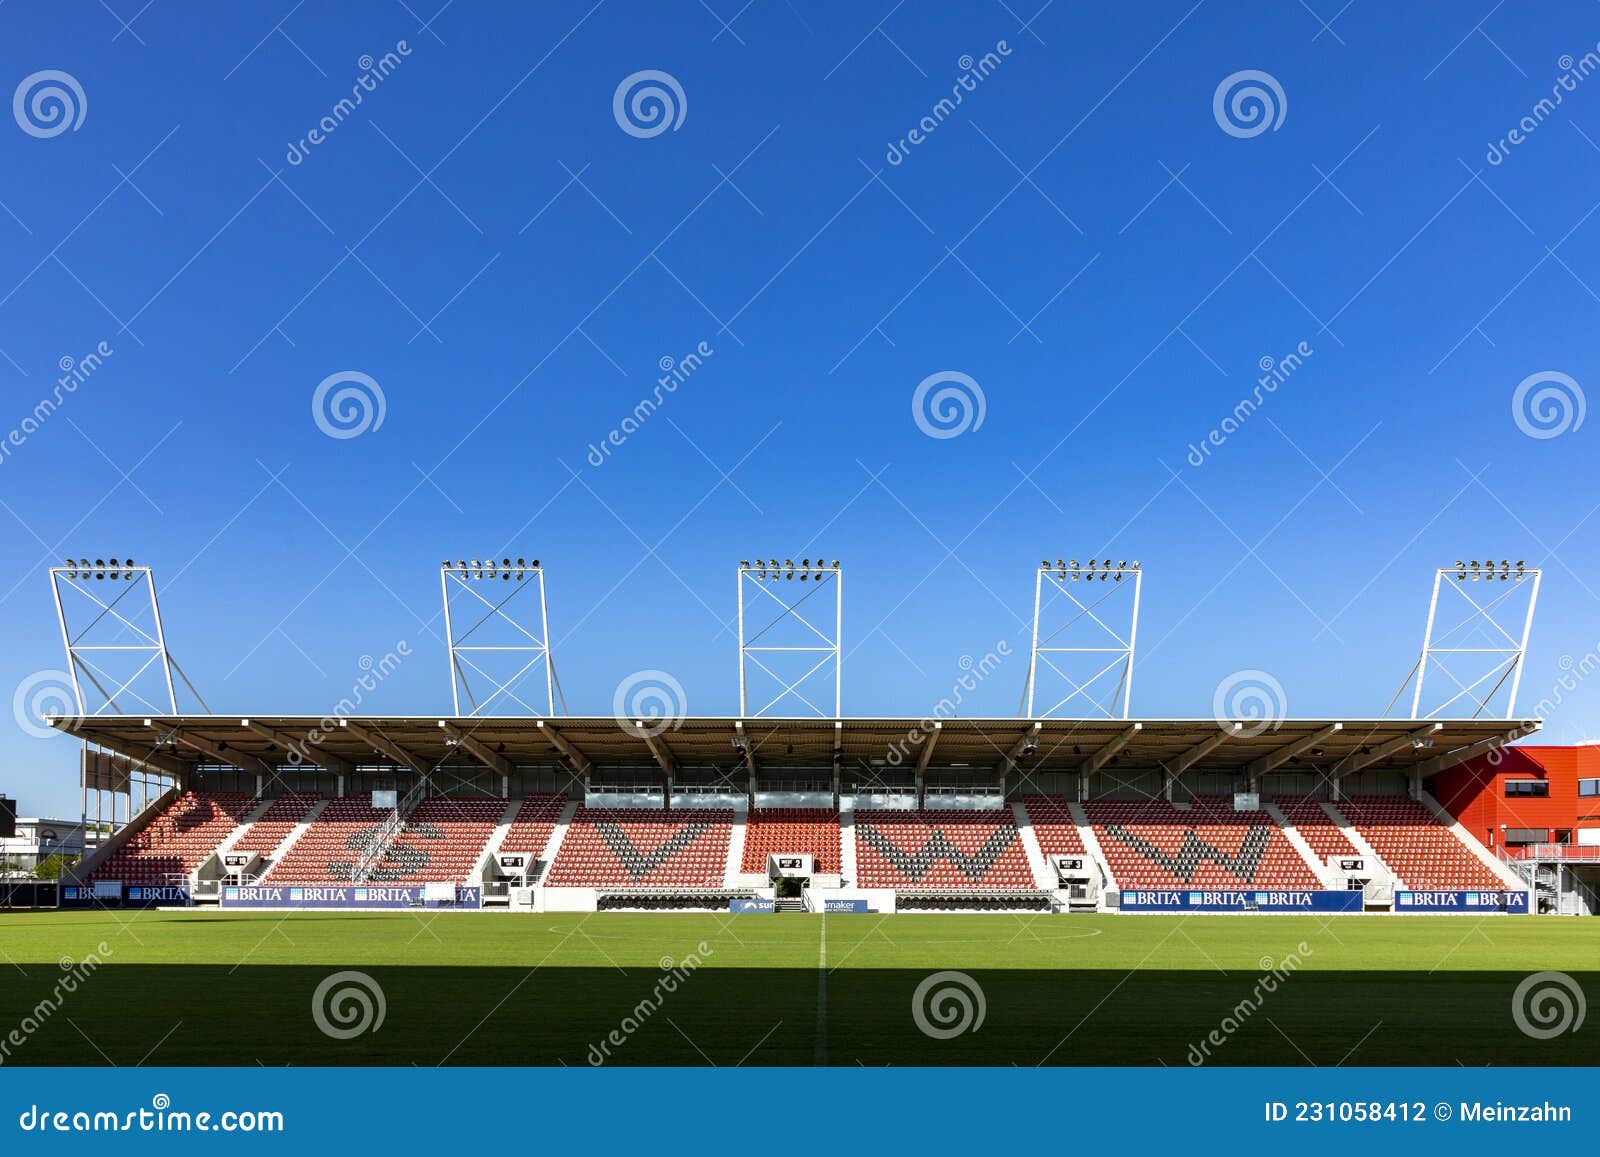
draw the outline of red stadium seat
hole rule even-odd
[[[839,874],[841,861],[839,815],[835,809],[765,808],[752,811],[747,820],[741,872],[766,874],[768,855],[786,853],[812,855],[814,873],[825,875]]]
[[[1366,796],[1345,797],[1334,805],[1349,819],[1373,850],[1412,890],[1505,890],[1506,884],[1421,802],[1402,796]]]
[[[369,883],[415,886],[430,882],[466,883],[507,805],[504,799],[480,796],[461,798],[442,796],[425,799],[417,806],[381,861],[368,876]],[[350,882],[365,845],[392,813],[388,810],[372,808],[369,797],[333,799],[264,879],[266,883],[300,885]]]
[[[566,796],[551,794],[531,794],[524,797],[500,850],[506,852],[526,853],[536,857],[545,851],[563,809],[568,801]]]
[[[274,801],[256,822],[252,824],[234,845],[235,851],[256,852],[266,855],[274,851],[317,803],[323,797],[292,793],[280,797]]]
[[[1034,795],[1026,798],[1025,805],[1042,853],[1047,859],[1060,854],[1086,854],[1077,824],[1070,811],[1069,802],[1064,796]]]
[[[1304,839],[1320,862],[1325,863],[1330,857],[1359,855],[1358,851],[1348,840],[1315,797],[1285,797],[1270,801],[1282,810],[1289,822]]]
[[[724,886],[733,816],[731,809],[675,810],[632,808],[592,808],[579,806],[544,882],[552,887],[641,887],[717,889]]]
[[[260,804],[260,797],[238,793],[206,793],[184,792],[112,854],[94,873],[94,878],[144,886],[168,884],[193,872]]]
[[[1266,811],[1235,811],[1228,797],[1195,796],[1185,811],[1164,800],[1100,799],[1083,804],[1111,873],[1119,887],[1320,890],[1323,884]]]
[[[854,815],[857,856],[857,884],[864,888],[973,892],[998,891],[1034,891],[1038,887],[1009,809],[979,810],[857,810]]]

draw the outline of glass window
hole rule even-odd
[[[1593,797],[1600,796],[1600,778],[1587,778],[1578,780],[1578,793],[1580,797]]]
[[[1505,796],[1510,797],[1516,796],[1539,797],[1547,797],[1549,793],[1549,786],[1547,782],[1542,780],[1507,780],[1505,784]]]

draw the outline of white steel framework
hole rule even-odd
[[[1024,718],[1048,718],[1080,700],[1092,707],[1095,715],[1110,718],[1129,718],[1142,577],[1139,561],[1056,560],[1054,564],[1043,560],[1037,570],[1031,654],[1024,697]],[[1036,695],[1042,681],[1049,688],[1043,697]],[[1041,711],[1037,704],[1050,701]]]
[[[473,559],[441,564],[441,585],[450,662],[453,708],[457,717],[505,713],[506,704],[514,704],[533,716],[554,715],[560,691],[549,646],[549,622],[544,573],[538,559]],[[543,681],[545,707],[531,706],[518,691],[530,680]]]
[[[806,559],[740,561],[738,572],[739,695],[741,717],[760,717],[781,707],[790,714],[796,702],[818,716],[839,718],[842,708],[842,574],[838,560]],[[831,713],[814,700],[821,697],[814,691],[826,678],[831,664],[833,691]],[[776,695],[769,686],[751,698],[751,668],[772,680]],[[749,621],[763,624],[751,633]]]
[[[121,714],[146,710],[160,714],[177,714],[180,710],[174,674],[204,710],[205,704],[167,648],[152,569],[114,558],[68,560],[64,566],[51,567],[49,574],[78,715]]]
[[[1411,717],[1417,719],[1464,713],[1456,705],[1464,699],[1472,705],[1471,718],[1495,717],[1496,701],[1504,690],[1503,718],[1514,718],[1516,701],[1542,575],[1539,568],[1526,568],[1523,562],[1457,561],[1455,566],[1436,570],[1427,618],[1421,655],[1413,670],[1415,681]],[[1437,670],[1455,689],[1439,702],[1425,699],[1426,677]],[[1445,594],[1446,607],[1441,618],[1441,588],[1455,590],[1465,605]]]
[[[181,713],[179,687],[184,688],[202,713],[210,710],[168,649],[153,570],[130,559],[67,559],[64,565],[49,569],[52,593],[67,662],[67,672],[74,709],[79,718],[146,713],[172,716]],[[165,792],[175,777],[142,760],[108,771],[106,761],[85,742],[80,755],[81,816],[87,831],[91,818],[96,832],[115,828],[134,818],[136,790],[143,805]]]

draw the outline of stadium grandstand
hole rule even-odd
[[[740,563],[740,715],[697,719],[652,711],[588,718],[559,711],[539,562],[475,560],[443,564],[448,627],[453,596],[500,608],[520,594],[539,609],[514,646],[451,630],[453,713],[439,717],[239,717],[181,711],[160,629],[149,634],[173,709],[137,715],[85,708],[50,723],[81,740],[84,793],[122,786],[131,818],[80,865],[62,903],[283,908],[428,906],[550,911],[896,912],[901,911],[1594,912],[1600,816],[1579,814],[1597,783],[1597,751],[1509,746],[1539,729],[1511,712],[1526,636],[1479,681],[1510,690],[1503,711],[1491,711],[1493,690],[1471,695],[1465,716],[1422,711],[1424,676],[1454,651],[1434,629],[1441,589],[1479,579],[1528,589],[1528,624],[1539,572],[1465,562],[1438,572],[1410,718],[1282,720],[1247,705],[1203,719],[1129,719],[1140,570],[1138,563],[1042,563],[1036,578],[1037,618],[1022,718],[959,718],[943,704],[924,718],[848,718],[842,708],[840,564],[812,559]],[[154,588],[149,569],[115,561],[52,569],[58,589],[105,575]],[[1043,617],[1058,602],[1070,626],[1090,610],[1110,641],[1079,647]],[[815,638],[804,647],[772,641],[751,610],[772,602],[780,625],[798,617]],[[518,679],[485,675],[486,656],[512,650]],[[783,651],[806,651],[804,674],[772,675]],[[1105,603],[1125,595],[1133,617],[1115,630]],[[829,701],[834,710],[782,715],[773,706]],[[1063,672],[1082,656],[1110,681]],[[510,593],[491,605],[479,589],[497,577]],[[755,691],[757,670],[776,679],[777,697]],[[135,780],[147,797],[131,815]]]
[[[90,762],[158,769],[173,785],[84,863],[81,883],[111,882],[194,903],[286,901],[284,890],[360,888],[384,904],[430,884],[454,885],[464,903],[549,910],[727,908],[730,902],[774,900],[788,859],[804,863],[803,908],[866,904],[868,910],[1135,910],[1128,896],[1271,908],[1256,895],[1350,893],[1363,909],[1393,910],[1400,893],[1528,894],[1534,847],[1559,848],[1580,868],[1591,845],[1577,812],[1562,830],[1516,831],[1516,844],[1473,834],[1439,800],[1461,796],[1456,782],[1492,773],[1491,753],[1526,727],[1485,720],[1427,723],[1428,747],[1410,721],[1283,721],[1265,734],[1221,733],[1215,721],[945,720],[921,742],[934,748],[903,785],[885,784],[881,769],[844,753],[892,750],[919,720],[688,719],[646,742],[614,718],[350,719],[318,738],[323,767],[288,763],[273,736],[306,735],[317,719],[63,717],[56,725],[93,745]],[[1577,802],[1579,771],[1600,773],[1600,750],[1517,747],[1518,772]],[[446,731],[459,722],[494,759],[467,765]],[[951,774],[967,780],[969,795],[939,796],[931,786]],[[1199,746],[1210,746],[1202,768],[1171,771]],[[641,770],[655,748],[669,755],[650,783]],[[750,752],[728,767],[733,734],[748,736]],[[1324,734],[1312,759],[1285,754]],[[809,792],[778,787],[809,776],[822,786]],[[1485,792],[1503,791],[1504,776],[1490,774]],[[1332,772],[1353,760],[1366,766],[1344,777]],[[985,766],[987,797],[972,781]],[[1004,754],[1031,736],[1031,751]]]

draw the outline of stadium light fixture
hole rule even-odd
[[[89,560],[85,558],[75,560],[69,557],[62,568],[52,568],[61,576],[70,579],[110,581],[122,580],[127,581],[133,580],[137,574],[143,574],[147,568],[139,568],[131,557],[123,561],[117,558]]]
[[[180,680],[204,713],[210,709],[167,648],[152,569],[120,554],[104,557],[65,558],[64,565],[48,568],[76,710],[79,715],[128,714],[131,709],[177,715],[179,708],[174,677]],[[91,584],[109,581],[129,584],[115,593],[96,594]],[[143,581],[149,605],[140,609],[134,587]],[[73,625],[86,611],[89,621]]]
[[[1439,718],[1463,699],[1471,705],[1474,718],[1491,711],[1498,714],[1496,702],[1505,687],[1505,719],[1515,718],[1515,707],[1542,576],[1541,569],[1527,567],[1525,560],[1456,559],[1453,566],[1437,568],[1425,626],[1421,656],[1405,682],[1414,682],[1411,718]],[[1447,577],[1455,578],[1454,588],[1467,604],[1462,620],[1447,615],[1447,623],[1439,624],[1441,586]],[[1441,703],[1424,702],[1424,684],[1435,667],[1441,668],[1455,690]],[[1469,592],[1468,582],[1513,584],[1495,593],[1485,592],[1481,597]],[[1515,587],[1527,584],[1526,607],[1516,602]],[[1449,665],[1458,662],[1472,666],[1465,679]]]
[[[1129,717],[1131,678],[1142,574],[1139,561],[1103,559],[1057,558],[1053,566],[1045,557],[1037,570],[1032,645],[1024,695],[1025,717],[1037,719],[1054,715],[1076,698],[1085,699],[1108,718]],[[1098,607],[1113,595],[1114,588],[1079,594],[1070,584],[1079,582],[1122,583],[1131,579],[1131,618],[1126,631],[1110,622]],[[1044,586],[1046,581],[1076,608],[1068,622],[1045,629],[1040,613],[1045,609]],[[1035,708],[1035,692],[1040,675],[1055,675],[1065,692],[1050,708],[1040,711]],[[1117,681],[1107,704],[1086,690],[1114,673]],[[1087,658],[1099,669],[1063,670],[1059,663],[1080,663]]]
[[[740,559],[738,567],[738,626],[740,646],[740,714],[749,717],[767,714],[780,704],[793,706],[792,699],[819,715],[837,717],[842,709],[842,651],[839,641],[842,631],[841,567],[838,559],[828,562],[820,554],[816,557]],[[747,633],[746,610],[771,610],[760,596],[747,605],[746,579],[781,608],[779,615],[760,629]],[[833,665],[834,691],[831,713],[809,698],[813,677],[824,677],[830,661]],[[751,668],[778,685],[777,695],[764,705],[752,709],[749,690]],[[796,645],[778,645],[762,638],[781,620],[789,620],[805,630]],[[820,587],[832,579],[835,597],[831,624],[825,621],[824,602],[809,601],[821,593]],[[802,593],[784,595],[763,584],[797,580],[815,584]],[[803,656],[805,667],[799,677],[791,680],[786,666],[772,664],[790,663]]]
[[[495,705],[509,700],[533,716],[555,715],[559,690],[548,645],[549,621],[540,560],[506,555],[497,560],[491,554],[441,563],[441,588],[451,668],[453,710],[460,717],[465,704],[473,716],[490,713]],[[530,674],[544,683],[544,702],[535,708],[516,693]],[[469,597],[476,600],[468,627],[458,635],[452,613],[457,598]],[[524,582],[531,578],[532,584],[487,597],[473,584],[480,581]],[[509,605],[527,591],[536,591],[538,606],[530,612],[520,610],[525,604]]]

